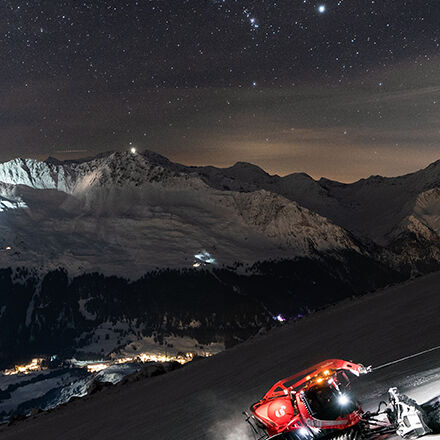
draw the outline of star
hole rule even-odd
[[[95,2],[85,0],[76,2],[37,2],[40,6],[33,8],[29,0],[5,2],[9,13],[0,15],[1,33],[0,57],[9,61],[0,65],[0,81],[8,96],[7,101],[14,104],[5,135],[3,126],[0,141],[0,161],[14,158],[18,155],[49,154],[48,150],[63,145],[90,145],[93,154],[104,149],[129,151],[135,146],[140,150],[139,140],[148,141],[153,149],[171,149],[170,145],[182,144],[184,160],[192,162],[190,156],[201,154],[208,131],[218,146],[229,143],[224,139],[248,137],[248,129],[240,124],[216,124],[218,120],[232,120],[252,107],[268,132],[257,139],[281,146],[290,141],[269,136],[271,121],[276,119],[280,132],[294,124],[321,124],[321,116],[327,125],[331,123],[342,138],[362,142],[355,135],[355,127],[366,117],[372,133],[386,123],[397,139],[381,141],[381,148],[393,148],[402,135],[395,128],[396,119],[403,128],[422,129],[426,136],[426,158],[437,159],[435,112],[440,103],[433,88],[440,44],[440,15],[439,0],[404,0],[408,7],[400,8],[397,2],[380,2],[376,0],[305,0],[287,1],[214,0]],[[365,109],[338,107],[345,93],[355,93],[354,101],[369,91],[380,96]],[[391,104],[385,95],[399,92],[403,101],[404,91],[421,88],[431,92],[411,94],[414,106]],[[320,94],[303,114],[296,111],[294,86],[298,93]],[[327,99],[334,108],[336,121],[325,113]],[[274,104],[274,96],[283,95],[281,108]],[[16,124],[24,128],[19,136],[14,135]],[[247,138],[241,144],[246,152],[250,142]],[[86,121],[83,131],[72,129]],[[77,95],[78,99],[68,106],[71,95]],[[285,173],[284,159],[276,159]],[[104,109],[109,106],[112,116],[106,117]],[[417,144],[405,147],[407,151],[418,148]],[[188,142],[180,143],[189,130]],[[54,100],[43,99],[53,93]],[[399,110],[398,118],[391,118]],[[248,99],[256,100],[252,106]]]

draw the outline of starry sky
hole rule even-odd
[[[2,0],[0,8],[0,160],[23,157],[74,159],[110,150],[150,149],[186,164],[228,166],[238,161],[254,162],[271,173],[286,174],[303,170],[316,178],[323,176],[348,182],[373,174],[396,175],[422,168],[440,157],[440,0],[130,0],[56,0]]]

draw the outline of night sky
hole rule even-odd
[[[79,0],[14,1],[2,0],[0,9],[0,161],[19,156],[45,158],[50,155],[65,159],[90,156],[102,151],[149,148],[182,163],[228,166],[239,160],[256,163],[272,173],[285,174],[296,171],[348,181],[375,174],[394,175],[416,170],[440,158],[440,0],[322,0],[149,0],[139,1]]]

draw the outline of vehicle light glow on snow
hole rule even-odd
[[[273,319],[279,322],[284,322],[286,321],[286,317],[285,319],[281,314],[279,314],[275,316],[274,315]]]

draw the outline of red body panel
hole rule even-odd
[[[256,418],[264,425],[269,435],[273,435],[306,427],[321,429],[346,429],[358,423],[362,417],[362,411],[359,409],[343,417],[339,417],[335,420],[318,420],[312,416],[302,398],[302,392],[312,386],[319,384],[325,380],[332,384],[338,371],[349,371],[358,376],[363,370],[363,365],[336,359],[332,359],[321,363],[299,373],[284,379],[274,384],[261,400],[252,406],[251,410]]]

